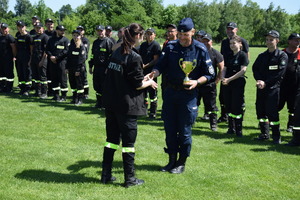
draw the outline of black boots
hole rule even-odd
[[[168,172],[175,167],[175,166],[177,159],[177,154],[169,154],[169,160],[168,164],[161,169],[162,172]]]
[[[77,100],[75,104],[77,106],[81,105],[83,102],[84,94],[82,93],[77,93]]]
[[[292,133],[293,132],[294,120],[294,114],[293,113],[289,113],[288,122],[286,131]]]
[[[235,123],[233,117],[228,116],[228,127],[227,134],[235,134]]]
[[[270,138],[269,129],[269,122],[259,122],[259,126],[261,133],[256,139],[259,140],[268,140]]]
[[[226,122],[228,121],[228,113],[226,113],[225,105],[221,105],[221,116],[220,117],[217,121],[217,123]]]
[[[290,142],[287,144],[285,145],[293,147],[300,146],[300,130],[293,130],[293,136]]]
[[[273,144],[280,144],[281,142],[280,127],[279,125],[271,125],[272,133]]]
[[[134,159],[135,153],[122,153],[123,160],[124,176],[125,178],[124,187],[128,188],[129,187],[137,185],[142,185],[144,182],[144,180],[139,179],[135,177]]]
[[[46,84],[41,84],[41,93],[40,97],[41,99],[45,99],[49,96],[47,94],[48,92],[48,85]]]
[[[242,128],[242,120],[244,119],[236,119],[238,118],[234,119],[235,128],[236,136],[239,137],[243,137]]]
[[[112,182],[116,180],[116,178],[112,176],[112,164],[114,155],[115,149],[111,149],[106,147],[104,147],[103,159],[102,166],[102,170],[101,179],[100,181],[104,184],[108,184],[106,183]]]
[[[181,154],[180,155],[178,161],[177,161],[175,166],[174,168],[170,170],[170,173],[176,174],[180,174],[184,172],[185,168],[185,164],[186,162],[187,156],[185,156]]]
[[[157,105],[157,101],[154,101],[150,103],[149,118],[151,119],[155,119],[156,117]]]
[[[98,94],[96,94],[96,103],[94,107],[95,108],[99,109],[103,109],[102,100],[102,96],[101,96]]]
[[[210,113],[209,115],[210,127],[212,131],[217,131],[217,114],[215,113]]]

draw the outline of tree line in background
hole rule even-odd
[[[279,6],[276,8],[272,2],[267,9],[263,9],[255,2],[249,0],[243,5],[240,0],[231,0],[219,1],[215,0],[211,3],[207,3],[202,0],[190,0],[182,6],[170,5],[166,7],[163,6],[163,0],[87,0],[85,4],[74,9],[68,4],[61,7],[59,11],[54,12],[45,4],[44,0],[39,0],[37,4],[32,5],[29,0],[17,0],[15,7],[14,6],[15,13],[8,11],[8,4],[9,0],[0,0],[0,21],[7,23],[14,29],[14,25],[17,20],[23,20],[27,25],[31,25],[31,17],[37,14],[43,21],[47,18],[51,18],[59,24],[63,25],[69,30],[73,30],[79,25],[83,25],[86,30],[86,34],[93,35],[95,26],[100,24],[103,25],[111,25],[116,30],[127,25],[132,22],[136,22],[142,24],[144,28],[154,27],[157,31],[158,37],[163,37],[165,30],[164,28],[166,24],[178,24],[179,20],[185,17],[191,17],[194,21],[196,30],[204,30],[212,35],[215,41],[219,42],[226,37],[225,28],[226,24],[231,21],[236,22],[239,28],[238,34],[245,38],[252,45],[260,45],[264,44],[264,39],[263,35],[270,30],[274,29],[280,32],[282,44],[284,44],[289,34],[295,32],[300,34],[300,11],[294,15],[289,14]]]

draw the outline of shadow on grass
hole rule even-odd
[[[24,179],[30,181],[34,181],[50,183],[65,183],[69,184],[74,183],[100,183],[100,179],[90,177],[86,177],[85,174],[79,173],[82,170],[86,168],[98,168],[101,170],[101,161],[95,161],[85,160],[83,161],[79,161],[67,167],[70,173],[63,173],[48,171],[44,169],[42,170],[35,169],[25,170],[20,173],[16,173],[15,177],[19,179]],[[136,170],[140,171],[144,170],[147,171],[157,171],[162,166],[154,165],[135,165]],[[122,161],[114,161],[113,164],[113,168],[112,172],[115,174],[121,174],[123,173],[122,167],[123,166]],[[117,186],[121,184],[115,184]]]

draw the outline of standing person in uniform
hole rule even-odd
[[[226,58],[233,54],[233,52],[230,48],[230,40],[233,36],[237,35],[238,29],[237,24],[234,22],[229,22],[226,27],[226,30],[227,38],[222,41],[221,44],[221,54],[223,55],[224,59],[225,61],[226,59]],[[218,118],[218,123],[225,122],[229,121],[228,120],[228,115],[226,112],[225,103],[224,105],[224,100],[223,95],[224,97],[223,88],[223,84],[221,84],[220,87],[219,99],[221,108],[221,115],[219,119]],[[242,51],[244,51],[249,59],[249,46],[247,42],[244,38],[241,37],[242,45]],[[243,105],[243,110],[245,110],[245,105]]]
[[[16,56],[16,47],[15,40],[13,36],[9,34],[10,28],[9,30],[8,24],[4,23],[1,23],[0,47],[0,61],[1,59],[0,66],[0,92],[5,92],[10,93],[13,91],[14,75],[14,65],[13,61]]]
[[[112,36],[113,31],[112,33],[113,30],[112,27],[109,25],[105,27],[105,33],[106,37],[110,39],[113,43],[114,44],[116,44],[116,41]]]
[[[146,37],[146,41],[141,44],[139,51],[143,61],[143,65],[144,73],[145,75],[151,72],[154,66],[157,62],[161,54],[161,48],[158,42],[155,41],[156,34],[154,29],[152,28],[148,28],[145,33]],[[149,103],[148,100],[150,101],[150,103],[149,118],[154,119],[156,118],[157,104],[157,89],[154,89],[150,87],[146,89],[145,90],[145,104],[147,108]],[[153,80],[157,82],[157,78]],[[148,92],[149,93],[149,100],[148,98]]]
[[[31,87],[31,78],[32,74],[30,66],[32,49],[31,42],[32,44],[32,39],[31,37],[26,30],[25,22],[21,21],[17,21],[17,28],[19,33],[17,38],[16,41],[17,54],[16,59],[17,72],[19,81],[19,85],[20,89],[21,89],[20,94],[24,96],[29,96],[29,92]]]
[[[105,36],[105,30],[104,26],[100,25],[99,25],[97,26],[96,27],[96,32],[98,36],[98,40],[97,38],[93,43],[92,47],[91,58],[89,62],[89,70],[90,74],[93,74],[93,85],[94,89],[96,92],[96,99],[97,97],[95,108],[103,109],[102,99],[103,91],[103,84],[105,77],[105,72],[107,68],[109,61],[110,56],[112,52],[113,43],[110,39]]]
[[[279,33],[274,30],[270,30],[266,35],[266,45],[268,49],[264,52],[259,55],[254,63],[252,68],[254,77],[256,81],[257,92],[256,97],[256,111],[261,133],[257,139],[260,140],[267,140],[270,138],[269,131],[269,126],[271,126],[272,132],[273,144],[281,144],[280,125],[278,109],[280,88],[280,84],[285,72],[288,61],[288,57],[286,53],[278,49],[277,45],[279,41]]]
[[[190,156],[192,141],[192,126],[197,116],[198,109],[197,104],[198,89],[197,87],[211,80],[214,76],[214,70],[206,48],[203,44],[197,41],[192,38],[195,32],[194,24],[191,18],[184,18],[179,22],[178,29],[178,36],[179,40],[174,41],[170,41],[165,49],[165,53],[154,68],[153,72],[149,76],[157,77],[160,73],[164,73],[167,77],[167,82],[164,94],[164,99],[162,109],[162,117],[164,122],[164,126],[166,134],[166,139],[167,149],[164,151],[169,154],[169,163],[160,170],[164,172],[168,171],[175,174],[183,173],[184,171],[186,159]],[[193,71],[189,75],[190,80],[186,82],[183,82],[186,76],[182,69],[187,65],[191,65],[195,67]],[[179,158],[177,161],[177,155],[179,152]]]
[[[212,131],[217,131],[217,118],[218,108],[216,104],[217,91],[216,87],[219,82],[222,78],[222,74],[224,67],[224,62],[222,54],[218,51],[213,48],[212,45],[213,43],[211,35],[207,34],[205,34],[201,39],[202,43],[205,45],[207,49],[212,62],[212,66],[214,67],[215,72],[218,72],[216,76],[211,79],[208,83],[204,84],[199,87],[198,106],[200,105],[201,98],[203,98],[204,105],[204,109],[207,113],[210,121],[210,127]]]
[[[234,54],[229,56],[225,58],[225,65],[222,80],[224,96],[224,100],[226,109],[226,114],[227,112],[229,117],[228,120],[228,129],[227,134],[236,134],[237,137],[243,137],[242,131],[243,111],[244,97],[244,93],[246,81],[244,75],[246,71],[247,67],[249,63],[248,57],[245,52],[242,51],[242,41],[239,36],[235,35],[230,40],[230,47]]]
[[[50,68],[51,72],[52,84],[54,95],[53,100],[57,101],[58,102],[66,101],[66,98],[68,90],[67,80],[67,76],[65,68],[66,63],[66,59],[68,51],[69,41],[64,35],[66,29],[63,25],[58,25],[56,28],[56,36],[50,38],[47,44],[46,49],[47,56],[49,57],[50,61]],[[61,96],[59,96],[60,90],[61,92]]]
[[[107,137],[104,149],[102,167],[101,182],[105,184],[116,180],[116,178],[112,176],[112,164],[115,152],[118,148],[121,140],[122,140],[122,155],[125,181],[124,186],[127,187],[144,184],[143,180],[136,178],[134,164],[135,150],[134,146],[137,135],[137,117],[146,114],[146,109],[144,105],[143,93],[142,89],[150,86],[157,89],[157,83],[151,79],[144,79],[142,58],[134,47],[140,43],[143,39],[144,30],[139,24],[133,23],[124,29],[123,42],[119,48],[114,51],[107,69],[107,74],[105,80],[103,97],[104,101],[106,118],[106,133]]]
[[[284,77],[281,84],[280,93],[279,107],[279,111],[283,109],[283,108],[286,102],[289,114],[287,126],[287,132],[293,132],[295,108],[295,102],[297,90],[297,70],[300,70],[300,50],[299,46],[300,42],[300,35],[296,33],[294,33],[289,36],[288,41],[288,47],[282,50],[288,55],[288,63]]]
[[[88,38],[85,37],[85,30],[83,26],[79,25],[76,29],[79,31],[80,31],[81,36],[81,40],[85,47],[87,52],[86,55],[86,59],[88,59],[88,54],[90,46],[90,42],[89,42]],[[84,63],[84,67],[85,69],[83,73],[84,73],[84,99],[88,99],[89,97],[89,86],[87,76],[87,72],[85,62]]]
[[[46,47],[49,37],[45,34],[44,33],[43,24],[39,22],[37,22],[34,27],[36,33],[34,37],[33,36],[32,51],[31,63],[32,75],[32,80],[36,82],[35,87],[36,92],[35,95],[43,99],[47,98],[47,93],[48,89],[47,84],[48,84],[47,79],[47,54],[45,53]]]
[[[199,41],[200,42],[202,42],[202,38],[207,34],[206,31],[202,30],[198,30],[200,31],[196,32],[195,37],[195,39]]]
[[[32,17],[32,26],[35,27],[35,24],[40,22],[40,18],[39,17],[35,15],[35,16]],[[30,32],[31,33],[29,33],[32,38],[36,35],[36,31],[34,27]]]
[[[81,31],[75,29],[72,33],[72,38],[68,51],[67,61],[66,68],[67,72],[69,75],[69,80],[70,84],[73,94],[73,98],[71,102],[77,106],[82,105],[84,96],[85,66],[84,62],[85,63],[87,55],[87,50],[86,46],[82,40]]]

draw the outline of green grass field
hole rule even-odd
[[[294,148],[281,145],[273,145],[270,141],[258,142],[253,140],[258,134],[255,106],[255,84],[252,74],[251,67],[258,54],[266,49],[263,48],[250,48],[251,61],[247,72],[246,99],[246,111],[244,123],[244,138],[238,138],[226,135],[226,124],[220,124],[218,131],[213,133],[209,129],[209,123],[197,120],[193,130],[193,143],[191,157],[187,160],[186,171],[182,174],[177,175],[159,172],[160,167],[167,163],[167,155],[162,151],[165,145],[163,123],[159,120],[150,121],[145,118],[139,119],[139,130],[136,145],[136,168],[137,176],[146,181],[144,185],[126,189],[121,186],[124,181],[120,149],[116,152],[113,173],[118,179],[114,184],[102,185],[99,181],[103,148],[105,140],[105,118],[103,112],[92,108],[95,102],[95,96],[92,90],[90,97],[82,106],[77,107],[67,102],[55,103],[50,100],[40,100],[36,98],[23,98],[16,94],[10,95],[0,94],[0,161],[0,199],[7,200],[11,199],[15,200],[68,199],[112,199],[116,200],[139,199],[160,199],[164,200],[187,199],[264,199],[300,199],[300,185],[299,181],[300,167],[300,148]],[[281,114],[281,127],[284,143],[291,139],[291,134],[286,132],[287,113],[286,108]],[[199,116],[203,116],[203,110],[201,105],[199,111]]]

